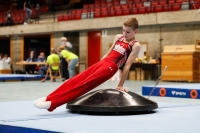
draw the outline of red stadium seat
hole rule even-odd
[[[88,12],[88,9],[82,9],[83,14],[84,13]]]
[[[89,8],[89,5],[88,4],[84,4],[83,7],[85,9]]]
[[[80,20],[81,18],[81,14],[75,14],[75,20]]]
[[[139,0],[133,0],[134,2],[135,3],[142,2]]]
[[[76,12],[76,14],[81,14],[82,13],[82,9],[77,9]]]
[[[133,8],[132,11],[133,14],[138,14],[137,8]]]
[[[154,12],[154,8],[152,7],[146,7],[146,13],[153,13]]]
[[[95,3],[94,6],[96,7],[100,7],[102,5],[99,3]]]
[[[101,7],[101,11],[107,11],[107,7]]]
[[[107,3],[101,3],[101,7],[103,7],[107,6]]]
[[[114,4],[111,2],[107,2],[106,5],[108,6],[112,6]]]
[[[138,14],[145,14],[146,10],[145,11],[145,7],[140,7],[142,8],[138,8]]]
[[[181,4],[185,1],[183,0],[175,0],[176,3],[179,3]]]
[[[108,6],[107,9],[108,7],[108,11],[114,10],[114,6]]]
[[[101,7],[101,17],[107,17],[108,15],[107,7]]]
[[[108,14],[107,10],[103,10],[105,11],[101,11],[101,17],[107,17],[108,15]]]
[[[45,7],[44,6],[40,8],[40,11],[41,13],[45,13],[47,9],[45,9],[46,7]],[[47,8],[48,8],[48,7]]]
[[[133,2],[133,0],[127,0],[128,5],[129,4],[132,4]]]
[[[110,16],[115,16],[115,11],[113,10],[110,11]]]
[[[166,5],[167,3],[167,1],[165,0],[160,0],[159,3],[159,5]]]
[[[121,7],[122,9],[126,9],[130,6],[127,4],[122,4]]]
[[[115,10],[115,16],[121,16],[122,14],[122,10],[121,9],[119,10]]]
[[[179,11],[181,8],[181,4],[173,4],[171,8],[172,8],[172,11]]]
[[[25,16],[21,15],[20,16],[20,23],[23,23],[25,19]]]
[[[172,11],[179,11],[181,8],[181,4],[173,4],[171,7]]]
[[[65,14],[64,16],[63,14],[63,21],[71,20],[70,19],[70,18],[69,14]]]
[[[130,14],[130,10],[128,8],[126,9],[122,9],[123,15],[129,15]]]
[[[76,10],[71,10],[71,14],[76,14]]]
[[[139,8],[142,7],[143,7],[143,2],[137,2],[139,3],[135,3],[135,7]]]
[[[61,15],[57,17],[57,21],[60,22],[58,21],[63,21],[63,16]]]
[[[45,14],[47,12],[49,12],[49,10],[48,6],[45,6],[44,9]]]
[[[164,5],[163,8],[164,13],[166,11],[171,11],[171,5]]]
[[[94,18],[100,18],[101,16],[101,12],[99,11],[94,13]]]
[[[95,9],[93,8],[89,8],[88,12],[94,12]]]
[[[17,16],[16,21],[18,24],[22,23],[23,22],[21,18],[19,17],[21,16]]]
[[[100,3],[100,0],[95,0],[95,3]]]
[[[135,4],[128,4],[129,9],[131,9],[135,7]]]
[[[151,6],[157,6],[158,5],[158,1],[152,1],[151,4]]]
[[[115,5],[119,5],[120,3],[120,1],[114,1],[113,4]]]
[[[162,12],[163,10],[163,6],[161,5],[157,5],[159,6],[154,6],[154,11],[157,12]]]
[[[174,4],[175,2],[175,0],[168,0],[168,4]]]
[[[100,12],[102,10],[100,9],[102,8],[98,7],[93,10],[96,12]]]
[[[114,8],[116,10],[120,10],[121,9],[121,5],[115,5]]]
[[[17,20],[17,16],[13,16],[12,18],[14,22],[14,24],[18,24]],[[4,21],[2,20],[4,19],[0,18],[0,24]]]

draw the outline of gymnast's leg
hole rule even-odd
[[[71,101],[82,95],[86,93],[92,89],[96,87],[107,80],[113,76],[118,69],[117,65],[114,63],[106,60],[102,60],[89,68],[85,71],[73,77],[67,81],[63,84],[57,89],[49,95],[47,96],[46,101],[47,102],[36,102],[35,106],[39,108],[48,109],[48,111],[53,111],[56,107],[61,106],[61,105]]]

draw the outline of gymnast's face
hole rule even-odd
[[[133,30],[133,28],[132,27],[128,27],[123,25],[123,29],[122,30],[124,38],[125,36],[126,41],[129,41],[127,42],[134,40],[135,39],[135,35],[138,31],[138,29]]]

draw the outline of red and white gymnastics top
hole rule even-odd
[[[124,42],[124,36],[121,36],[115,43],[114,47],[112,51],[110,53],[106,58],[110,60],[115,62],[117,64],[118,68],[124,65],[132,50],[132,46],[138,41],[134,40],[128,43]]]

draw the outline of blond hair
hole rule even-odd
[[[128,27],[132,27],[134,29],[132,30],[138,29],[138,22],[136,18],[129,18],[125,20],[123,24],[124,24],[124,26]]]

